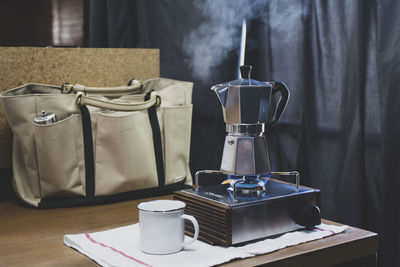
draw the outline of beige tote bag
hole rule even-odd
[[[192,183],[189,167],[189,158],[192,110],[191,98],[192,94],[192,83],[161,78],[156,78],[141,83],[136,80],[131,81],[130,85],[112,88],[97,88],[65,84],[61,87],[37,84],[29,84],[1,93],[0,98],[13,134],[13,186],[18,196],[29,205],[43,208],[71,206],[122,200],[169,193]],[[34,124],[34,119],[41,115],[43,111],[56,114],[57,122],[44,125]]]

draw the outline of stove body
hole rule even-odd
[[[195,216],[199,223],[200,229],[199,239],[208,243],[229,246],[259,239],[300,229],[313,226],[320,222],[319,208],[320,204],[320,191],[316,189],[299,186],[298,189],[295,184],[291,184],[270,178],[266,185],[268,189],[261,195],[237,194],[234,199],[231,191],[227,190],[227,186],[215,185],[202,187],[197,190],[191,189],[184,190],[174,193],[174,198],[186,202],[186,206],[185,213]],[[192,236],[193,230],[191,225],[187,223],[186,228],[186,233]]]

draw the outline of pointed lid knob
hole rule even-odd
[[[240,67],[241,78],[243,79],[247,79],[250,80],[252,68],[252,66],[248,65],[243,65],[241,66]]]

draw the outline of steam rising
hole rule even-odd
[[[236,50],[238,54],[238,62],[241,39],[242,25],[243,21],[247,21],[247,26],[252,19],[259,19],[268,24],[271,29],[285,32],[285,24],[287,32],[286,37],[289,33],[288,28],[286,24],[298,23],[301,15],[302,9],[301,3],[295,5],[289,0],[272,0],[268,1],[262,0],[196,0],[195,6],[205,20],[201,25],[190,33],[183,41],[183,48],[185,53],[189,58],[189,65],[195,78],[200,79],[206,82],[210,80],[215,67],[219,66],[231,51]],[[271,15],[279,13],[281,13],[271,18]],[[271,13],[268,17],[267,10]]]
[[[240,53],[239,62],[239,66],[241,66],[245,64],[245,49],[246,45],[247,29],[247,25],[246,20],[243,20],[242,25],[242,29],[240,45]],[[238,80],[240,77],[240,71],[238,68]]]

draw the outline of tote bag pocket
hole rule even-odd
[[[187,105],[183,106],[179,106],[165,107],[163,112],[164,120],[164,145],[165,149],[164,153],[165,161],[166,184],[170,184],[178,182],[186,178],[186,183],[191,185],[191,177],[186,176],[190,176],[189,163],[190,144],[191,132],[192,105]]]
[[[99,112],[92,115],[96,129],[94,138],[95,150],[95,174],[96,176],[95,195],[100,196],[125,192],[140,189],[150,188],[158,186],[156,164],[153,145],[152,132],[149,121],[147,110],[143,111],[129,112],[115,112],[107,113]]]
[[[85,179],[84,152],[82,135],[81,114],[73,114],[66,118],[53,124],[45,125],[38,125],[34,124],[34,131],[38,165],[41,197],[85,195],[84,183]]]

